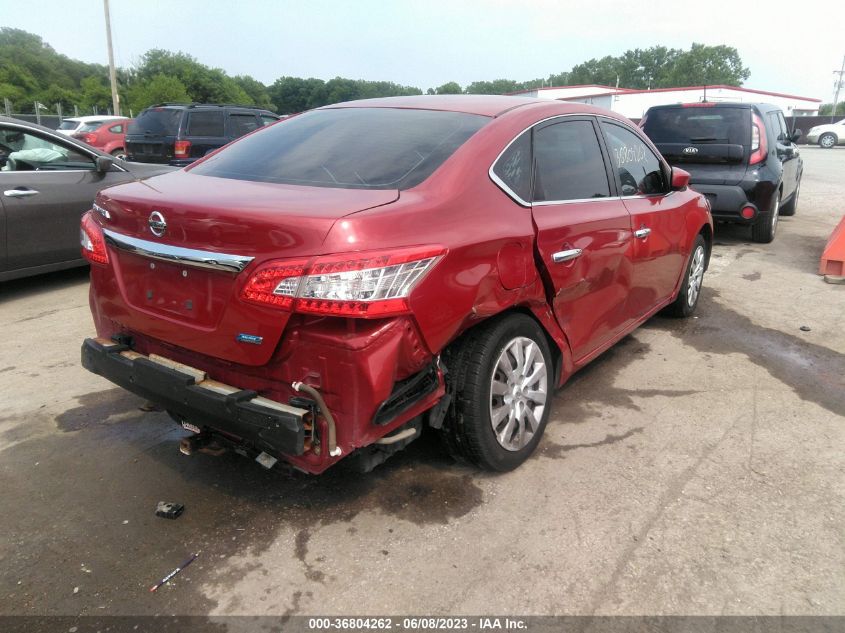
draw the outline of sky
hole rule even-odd
[[[772,0],[640,0],[347,0],[110,0],[116,65],[134,66],[148,49],[159,48],[188,53],[206,65],[222,68],[230,74],[248,74],[268,85],[281,76],[383,80],[428,89],[453,80],[464,86],[473,81],[503,78],[523,81],[565,71],[587,59],[658,45],[686,49],[694,42],[735,47],[751,73],[747,87],[832,101],[836,76],[845,56],[845,3],[841,0],[794,1]],[[103,0],[0,0],[0,26],[19,28],[39,35],[60,53],[86,62],[107,63]]]

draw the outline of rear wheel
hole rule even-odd
[[[111,155],[116,158],[122,160],[126,160],[125,150],[122,148],[117,148],[111,152]]]
[[[789,201],[781,206],[779,214],[783,216],[793,216],[797,210],[801,182],[799,178],[796,188],[792,196]]]
[[[700,297],[707,258],[707,247],[703,236],[699,234],[696,238],[679,293],[675,301],[665,311],[671,316],[685,318],[691,316],[695,310]]]
[[[442,356],[448,370],[447,377],[452,398],[449,414],[441,430],[445,445],[453,456],[484,469],[503,472],[514,469],[527,459],[538,445],[548,420],[553,386],[552,358],[544,333],[534,320],[523,314],[510,314],[476,327],[450,346]]]
[[[768,213],[761,216],[758,220],[752,227],[751,231],[753,241],[760,243],[769,243],[773,241],[776,233],[778,222],[780,206],[780,190],[774,196],[772,205]]]
[[[818,142],[820,147],[827,149],[833,148],[836,145],[837,139],[835,135],[831,133],[825,133],[819,138]]]

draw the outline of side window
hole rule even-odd
[[[255,115],[251,114],[232,113],[229,117],[230,129],[230,133],[235,139],[252,131],[258,127],[258,122]]]
[[[116,134],[120,134],[123,133],[123,126],[122,124],[118,124],[118,125],[110,127],[109,131]]]
[[[274,117],[267,115],[261,115],[261,119],[264,126],[266,126],[276,122],[279,120],[275,117]]]
[[[535,163],[534,184],[534,201],[559,201],[608,197],[610,193],[605,166],[596,134],[591,122],[582,120],[557,123],[535,130],[534,139],[534,159]]]
[[[63,145],[33,134],[14,128],[0,127],[0,170],[5,171],[93,170],[95,166],[92,158],[70,146]]]
[[[777,115],[780,127],[783,134],[784,142],[788,141],[790,135],[789,130],[782,111],[778,111]]]
[[[502,183],[524,202],[531,202],[531,131],[529,130],[516,139],[499,158],[493,168],[493,173]]]
[[[602,121],[601,125],[608,143],[613,170],[617,176],[617,182],[622,196],[662,194],[668,191],[668,179],[660,161],[639,136],[619,125]]]
[[[224,114],[222,110],[210,111],[194,111],[190,112],[188,125],[186,134],[190,136],[198,136],[219,137],[224,136]]]
[[[769,112],[767,115],[772,130],[775,135],[777,140],[783,142],[786,138],[785,131],[781,127],[777,112]]]

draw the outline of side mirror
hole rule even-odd
[[[690,176],[689,172],[676,167],[672,167],[671,174],[671,189],[675,191],[686,189],[689,184]]]
[[[96,163],[96,171],[100,173],[104,173],[109,171],[114,163],[113,157],[107,156],[97,156],[95,163]]]
[[[800,129],[795,129],[792,133],[789,138],[792,143],[796,143],[801,137],[803,135],[803,131]]]

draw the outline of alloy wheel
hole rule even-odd
[[[517,337],[506,343],[495,364],[491,378],[490,419],[494,434],[499,444],[508,451],[518,451],[527,445],[538,431],[542,420],[548,394],[548,373],[542,351],[535,341],[526,337]]]
[[[705,254],[704,247],[699,245],[694,252],[692,261],[690,267],[688,279],[687,298],[687,303],[691,308],[695,305],[699,295],[703,280],[705,265]]]

